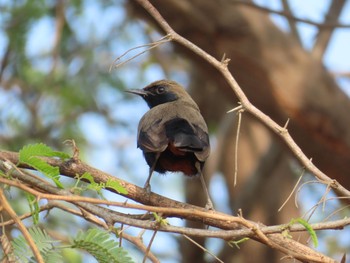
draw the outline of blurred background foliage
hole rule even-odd
[[[143,87],[152,81],[164,78],[174,79],[185,86],[191,86],[191,91],[198,101],[212,132],[212,146],[220,145],[220,139],[225,138],[224,143],[233,143],[234,138],[219,137],[225,126],[225,111],[234,106],[236,101],[225,90],[205,88],[209,86],[221,86],[207,71],[201,71],[196,68],[202,62],[186,56],[186,52],[169,44],[162,45],[130,61],[121,67],[110,70],[116,58],[131,48],[158,40],[163,35],[147,20],[139,20],[140,15],[135,7],[127,1],[56,0],[24,1],[5,1],[0,2],[0,149],[17,151],[28,143],[42,142],[56,149],[70,151],[64,144],[65,140],[74,139],[80,150],[82,159],[97,168],[139,185],[143,185],[148,169],[142,158],[141,152],[136,149],[136,129],[138,121],[148,107],[140,100],[122,92],[126,89]],[[253,204],[243,208],[244,216],[249,215],[249,208],[257,213],[251,219],[259,218],[265,206],[254,207],[254,197],[260,197],[258,190],[245,191],[248,196],[240,195],[241,200],[234,203],[226,176],[233,167],[223,165],[210,174],[214,198],[220,210],[236,214],[249,197]],[[158,234],[158,242],[152,248],[163,262],[200,262],[198,253],[192,256],[184,252],[187,243],[166,234]],[[191,200],[191,194],[198,198],[197,191],[185,186],[181,177],[169,175],[165,178],[153,178],[156,192],[178,200]],[[81,220],[53,212],[44,220],[46,228],[52,230],[51,235],[67,234],[90,226]],[[320,247],[325,252],[337,256],[349,246],[349,239],[345,242],[341,236],[336,241],[332,235],[327,235]],[[13,205],[18,213],[29,211],[22,193],[11,190]],[[302,192],[303,203],[314,205],[325,189],[311,189]],[[282,199],[272,195],[265,195],[267,204],[278,207],[286,197],[294,184],[288,183]],[[288,155],[287,167],[292,175],[287,181],[295,183],[301,169]],[[281,218],[264,217],[263,223],[281,223],[299,215],[295,209]],[[210,240],[206,246],[224,258],[225,251],[222,247],[223,242]],[[66,262],[84,262],[90,260],[67,250]],[[251,68],[243,64],[236,64],[237,57],[227,56],[232,58],[233,72]],[[242,78],[238,72],[239,83],[244,83],[248,79],[260,78],[253,71]],[[186,34],[204,39],[209,47],[213,43],[196,31],[186,32]],[[337,82],[345,91],[350,82],[341,77]],[[225,38],[235,33],[224,27],[219,37]],[[266,262],[273,262],[270,253],[265,253]],[[194,188],[195,180],[186,180],[186,184]],[[232,165],[232,155],[226,155],[227,162]],[[254,125],[249,127],[255,131],[263,129]],[[280,186],[272,182],[269,187],[275,189]],[[139,259],[143,256],[134,251],[134,257]],[[225,51],[222,45],[222,53],[215,55],[220,58]],[[283,156],[279,147],[276,156]],[[130,53],[129,58],[136,54],[140,50]],[[280,164],[285,162],[278,159],[273,159]],[[242,259],[237,252],[235,260]],[[73,184],[72,180],[66,179],[67,184]],[[247,155],[241,155],[241,162]],[[272,17],[278,22],[281,18]],[[225,102],[222,97],[231,100]],[[336,209],[332,207],[328,213]]]

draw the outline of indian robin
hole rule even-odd
[[[141,119],[139,123],[138,130],[137,147],[142,150],[146,161],[150,168],[149,175],[144,187],[150,192],[150,182],[153,171],[164,173],[168,171],[173,172],[181,171],[188,176],[200,175],[201,182],[207,196],[207,201],[206,208],[214,209],[203,177],[202,171],[204,164],[210,153],[210,146],[207,126],[203,118],[197,105],[184,88],[174,81],[165,80],[161,80],[152,83],[143,89],[135,90],[128,90],[127,92],[139,95],[146,101],[150,109]]]

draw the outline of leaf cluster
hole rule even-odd
[[[29,232],[43,257],[45,262],[51,263],[63,262],[62,250],[67,248],[74,249],[80,249],[92,255],[98,262],[105,263],[132,263],[132,260],[125,249],[119,246],[117,242],[112,239],[109,233],[99,229],[90,229],[85,232],[81,232],[66,245],[62,245],[61,241],[51,238],[46,231],[38,227],[31,227]],[[35,262],[33,253],[23,236],[19,236],[12,241],[13,253],[18,261],[25,263]]]

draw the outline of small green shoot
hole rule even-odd
[[[295,218],[297,219],[292,219],[287,226],[287,227],[292,225],[296,223],[303,225],[310,235],[311,238],[313,242],[314,247],[317,248],[318,244],[318,239],[316,233],[309,223],[305,220],[301,218]]]
[[[236,241],[232,240],[228,242],[228,245],[231,247],[237,247],[235,248],[240,249],[240,246],[239,245],[249,240],[251,238],[246,237],[244,238],[243,238],[239,240]]]
[[[37,200],[35,196],[29,193],[25,192],[26,197],[29,205],[30,211],[32,214],[33,222],[35,225],[39,223],[39,216],[40,208]]]
[[[127,194],[128,193],[126,189],[117,181],[116,180],[108,179],[106,183],[100,182],[102,183],[99,183],[95,182],[94,178],[90,173],[86,172],[81,176],[77,175],[77,177],[76,175],[77,181],[74,187],[73,188],[74,193],[78,190],[80,192],[85,190],[88,189],[96,191],[98,194],[102,196],[102,194],[101,190],[107,188],[111,188],[118,192],[119,193],[123,194]],[[89,186],[88,184],[85,189],[78,186],[79,182],[83,179],[89,182]]]
[[[157,223],[158,224],[161,226],[165,226],[169,225],[169,224],[168,220],[161,217],[161,216],[154,212],[152,212],[153,216],[154,216],[155,220]]]

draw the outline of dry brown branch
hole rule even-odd
[[[132,236],[127,234],[123,233],[123,239],[127,240],[131,243],[133,244],[141,251],[145,254],[147,253],[147,257],[153,262],[155,263],[159,263],[160,262],[152,252],[150,251],[147,252],[147,248],[142,241],[141,238]],[[120,243],[121,245],[121,242]]]
[[[317,59],[322,60],[322,59],[327,48],[332,35],[335,28],[320,28],[318,34],[318,35],[312,50],[312,55]],[[347,0],[339,0],[335,1],[331,1],[331,3],[327,14],[326,15],[324,23],[326,24],[339,22],[338,21],[338,19],[345,5],[346,1]]]
[[[0,245],[3,249],[3,257],[0,262],[1,263],[15,262],[15,257],[13,253],[13,248],[10,241],[5,232],[2,228],[0,231]],[[2,207],[0,205],[0,212]],[[1,220],[3,219],[1,215]]]
[[[296,25],[296,20],[291,17],[295,17],[294,16],[290,8],[288,0],[283,0],[281,1],[284,9],[284,12],[289,15],[287,17],[286,15],[290,29],[292,37],[301,45],[302,45],[302,41],[298,32]]]
[[[313,25],[319,28],[349,28],[350,26],[350,25],[336,23],[332,22],[328,23],[318,23],[308,19],[304,19],[296,17],[289,13],[284,11],[279,11],[275,10],[265,7],[257,5],[253,2],[241,0],[231,0],[232,4],[239,4],[248,6],[262,11],[271,14],[277,14],[296,21],[296,22],[300,22],[308,24]]]
[[[184,235],[183,236],[183,237],[190,241],[190,242],[194,244],[205,252],[209,254],[214,258],[217,259],[215,260],[221,263],[225,263],[223,261],[219,259],[216,255],[211,252],[197,242],[189,237],[190,236]]]
[[[125,52],[114,60],[112,64],[109,69],[110,72],[113,68],[115,68],[120,67],[125,64],[139,56],[150,51],[158,46],[171,41],[171,39],[167,36],[165,36],[158,40],[148,44],[138,46],[130,49]],[[130,53],[135,50],[142,49],[142,48],[146,48],[144,50],[140,51],[135,55],[123,61],[122,59]]]
[[[55,8],[56,13],[55,22],[55,34],[53,47],[51,53],[52,51],[52,56],[53,62],[51,70],[51,75],[55,70],[56,68],[58,63],[60,47],[60,43],[62,38],[63,30],[65,23],[65,1],[63,0],[59,0],[56,5]]]
[[[336,77],[343,78],[350,78],[350,72],[344,71],[342,72],[335,72],[331,73]]]
[[[154,231],[152,235],[151,239],[146,249],[144,257],[142,263],[145,263],[147,258],[149,255],[151,246],[152,246],[154,240],[157,233],[157,231]]]
[[[297,189],[298,186],[304,174],[304,170],[303,170],[299,178],[296,183],[291,192],[285,201],[278,210],[279,213],[290,199]],[[296,206],[297,207],[298,207],[297,202],[295,202]]]
[[[238,117],[238,121],[237,128],[235,144],[235,162],[234,179],[234,185],[235,187],[237,183],[238,169],[238,152],[239,138],[241,125],[242,119],[242,114],[244,111],[244,109],[242,108],[240,109],[239,109],[237,113]]]
[[[6,197],[3,191],[0,187],[0,202],[2,206],[3,210],[5,210],[10,217],[15,221],[19,229],[28,243],[28,244],[32,251],[34,256],[39,263],[44,263],[44,261],[41,255],[39,250],[24,224],[23,223],[18,217],[17,215],[8,202]]]

